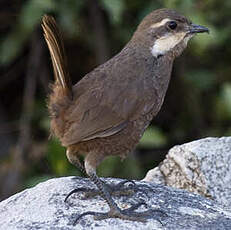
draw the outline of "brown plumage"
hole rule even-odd
[[[106,192],[102,182],[96,175],[96,168],[107,155],[118,155],[124,157],[133,150],[150,122],[160,109],[163,102],[170,78],[172,66],[175,57],[180,55],[187,45],[187,41],[191,38],[194,33],[201,32],[209,32],[207,28],[193,24],[185,17],[172,10],[162,9],[153,12],[144,19],[138,27],[132,38],[120,53],[102,65],[98,67],[89,73],[80,81],[76,85],[72,86],[66,66],[66,59],[61,36],[54,19],[49,16],[44,16],[42,23],[45,38],[49,48],[53,65],[55,78],[55,82],[52,88],[53,92],[50,94],[48,106],[51,117],[51,130],[60,140],[63,146],[67,147],[67,156],[70,162],[77,166],[82,167],[78,159],[79,154],[85,155],[84,165],[86,172],[98,187],[112,210],[113,208],[120,212],[115,216],[129,220],[128,214],[126,217],[119,215],[121,212]]]

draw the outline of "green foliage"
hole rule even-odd
[[[73,171],[73,167],[68,161],[66,157],[65,150],[65,148],[60,146],[60,142],[55,138],[53,138],[48,142],[47,155],[48,162],[51,168],[51,171],[56,175],[67,175],[71,172]],[[80,175],[77,170],[76,171],[76,175]]]
[[[40,183],[52,178],[52,176],[46,175],[42,176],[37,176],[31,177],[25,181],[24,186],[25,188],[32,187],[33,187],[39,183]]]
[[[84,6],[84,0],[77,0],[79,1],[73,0],[70,0],[66,1],[58,1],[56,4],[56,13],[59,17],[59,23],[63,30],[67,32],[67,34],[71,37],[79,36],[79,26],[78,26],[80,19],[80,14],[79,16],[80,11]]]
[[[193,8],[193,4],[196,2],[192,0],[183,0],[185,1],[179,0],[163,0],[164,4],[163,5],[167,8],[171,8],[175,9],[173,8],[180,10],[184,10],[187,15],[188,10],[189,11]]]
[[[155,127],[152,126],[147,129],[144,134],[140,141],[139,146],[139,147],[146,148],[153,148],[160,147],[166,145],[167,141],[167,137],[165,135],[159,128]]]
[[[139,162],[134,156],[130,156],[124,160],[123,161],[118,157],[114,157],[110,156],[104,160],[98,168],[98,174],[99,176],[108,177],[117,177],[124,178],[141,179],[143,175],[144,176],[139,164]]]
[[[22,48],[23,48],[24,44],[28,39],[31,35],[31,34],[34,29],[39,23],[43,14],[48,11],[55,9],[55,5],[54,1],[50,0],[32,0],[27,2],[28,3],[23,5],[22,10],[15,26],[11,32],[7,35],[0,45],[0,65],[4,65],[8,64],[15,58],[19,55]]]
[[[199,92],[208,90],[215,86],[216,82],[215,81],[215,77],[214,73],[208,70],[198,68],[197,70],[194,70],[190,72],[187,73],[186,72],[184,77],[189,81],[189,83],[193,85],[198,92],[199,90]]]
[[[217,98],[216,103],[216,116],[221,120],[231,120],[231,83],[228,83],[224,84],[221,90],[220,94]]]
[[[122,16],[122,14],[124,10],[125,6],[124,1],[120,0],[114,1],[116,0],[101,0],[105,9],[106,9],[111,17],[112,23],[116,24],[121,22]]]

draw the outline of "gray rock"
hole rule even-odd
[[[224,205],[230,207],[231,203],[231,137],[224,137],[220,138],[207,138],[195,141],[185,144],[173,147],[167,155],[165,160],[157,167],[149,171],[143,181],[153,182],[187,190],[191,192],[194,192],[213,199]]]
[[[179,230],[196,229],[204,230],[211,229],[218,230],[231,229],[231,210],[225,208],[213,201],[198,195],[190,193],[185,191],[145,182],[135,182],[143,189],[130,197],[120,197],[115,199],[119,206],[124,208],[129,206],[142,200],[146,201],[148,207],[153,209],[153,216],[144,223],[128,221],[114,218],[99,221],[95,221],[92,216],[84,216],[75,227],[73,223],[77,215],[87,211],[95,211],[104,212],[108,210],[108,206],[102,198],[98,197],[86,200],[82,199],[83,193],[75,194],[69,198],[68,202],[64,203],[65,196],[73,189],[79,187],[87,187],[92,188],[93,186],[89,179],[85,179],[76,177],[68,177],[52,179],[39,184],[33,188],[27,189],[5,200],[0,203],[0,229],[5,230],[22,229],[53,229],[62,230],[77,229],[96,229],[105,230],[112,229],[116,230],[135,229],[149,230],[162,229],[175,229]],[[117,183],[122,180],[116,179],[104,179],[110,183],[112,182]],[[146,210],[146,207],[140,207],[138,211]]]

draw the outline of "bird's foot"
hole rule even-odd
[[[146,222],[148,218],[149,218],[153,217],[152,212],[153,214],[152,210],[145,211],[141,212],[136,212],[135,210],[139,208],[140,206],[145,205],[146,207],[146,203],[145,202],[141,202],[137,204],[136,204],[129,208],[123,210],[118,207],[118,206],[114,204],[114,205],[110,207],[110,211],[105,213],[89,211],[90,212],[86,212],[78,216],[75,221],[74,224],[77,224],[80,219],[85,216],[90,215],[94,216],[94,219],[97,220],[101,220],[111,218],[119,218],[125,220],[137,221],[142,222]]]
[[[115,192],[117,190],[124,191],[129,189],[125,185],[126,189],[123,188],[126,183],[130,182],[130,186],[133,191],[137,191],[142,192],[143,188],[146,187],[150,190],[149,186],[141,185],[140,184],[140,188],[132,181],[126,180],[121,182],[116,185],[110,185],[110,186],[106,184],[94,174],[90,174],[90,179],[94,182],[98,189],[99,190],[91,189],[91,191],[89,191],[98,194],[100,194],[105,200],[109,206],[110,209],[109,212],[104,213],[89,211],[90,212],[85,212],[78,216],[75,221],[75,225],[82,217],[89,215],[93,215],[95,220],[100,220],[110,218],[119,218],[121,219],[134,221],[145,222],[148,218],[152,218],[156,216],[154,212],[159,212],[166,215],[163,211],[159,210],[155,210],[151,209],[143,212],[139,212],[135,211],[141,206],[144,205],[147,207],[146,203],[144,201],[140,202],[137,204],[133,205],[129,208],[124,209],[120,209],[114,201],[111,196],[111,193]],[[65,200],[66,201],[73,194],[82,191],[87,192],[90,190],[87,188],[80,188],[72,191],[68,194]],[[121,195],[121,192],[118,193]],[[162,224],[159,220],[158,221]]]
[[[139,192],[146,193],[137,185],[136,185],[134,181],[130,180],[126,180],[122,181],[117,184],[110,185],[103,182],[110,195],[117,196],[128,196],[132,195],[137,192]],[[73,190],[66,196],[65,201],[66,202],[69,197],[73,194],[80,192],[84,192],[85,193],[84,198],[85,199],[91,198],[101,194],[101,192],[97,189],[92,189],[81,187],[83,188],[78,188]],[[128,186],[125,186],[125,184],[128,184]]]

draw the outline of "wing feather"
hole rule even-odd
[[[142,68],[135,73],[130,71],[128,63],[124,63],[120,66],[116,65],[110,66],[106,63],[106,68],[100,67],[100,70],[97,69],[84,77],[74,88],[75,91],[77,96],[75,102],[66,114],[66,119],[70,123],[61,142],[67,146],[83,141],[109,136],[114,134],[125,128],[129,121],[134,120],[143,114],[149,112],[155,102],[150,94],[152,89],[148,84],[145,79],[151,79],[143,77],[147,75]],[[123,77],[126,72],[127,76],[123,78]],[[138,65],[135,61],[133,64]]]

